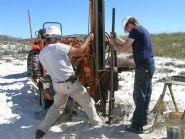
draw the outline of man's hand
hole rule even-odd
[[[94,40],[94,33],[89,33],[86,39],[86,41],[90,42],[90,41]]]
[[[116,44],[115,40],[110,38],[109,41],[109,42],[111,46],[115,46]]]
[[[110,32],[110,38],[112,39],[116,39],[117,38],[117,34],[114,32]]]
[[[112,46],[115,46],[116,44],[116,40],[117,34],[112,32],[110,33],[110,37],[109,41]]]

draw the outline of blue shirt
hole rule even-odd
[[[133,53],[133,57],[136,65],[144,65],[150,63],[150,60],[153,59],[153,55],[152,44],[151,38],[149,33],[145,28],[141,26],[137,26],[137,27],[132,29],[128,37],[134,39],[134,41],[132,45]]]

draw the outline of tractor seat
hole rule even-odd
[[[38,37],[42,39],[45,39],[46,37],[46,30],[44,29],[40,29],[38,32]]]

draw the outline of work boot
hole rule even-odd
[[[131,125],[126,125],[125,128],[126,131],[138,134],[142,134],[143,132],[143,127],[137,127],[139,128],[134,127],[131,123]]]
[[[37,129],[36,132],[36,139],[41,139],[45,134],[45,132],[41,131],[43,130]]]

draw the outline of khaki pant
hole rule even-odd
[[[53,86],[55,91],[54,102],[52,106],[49,109],[46,115],[44,120],[42,122],[39,127],[42,131],[47,132],[57,119],[62,113],[64,109],[67,102],[69,96],[73,98],[82,108],[86,113],[92,124],[95,125],[101,124],[103,123],[99,116],[98,115],[95,108],[95,103],[94,101],[89,95],[85,88],[80,84],[78,80],[74,83],[69,82],[65,83],[53,83]]]

